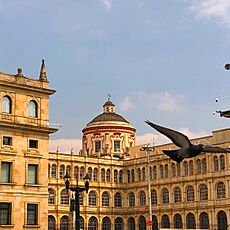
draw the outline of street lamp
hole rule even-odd
[[[89,187],[89,181],[90,179],[87,173],[83,179],[85,180],[85,187],[79,187],[78,182],[78,175],[76,175],[76,186],[70,185],[70,183],[69,179],[71,178],[67,170],[65,177],[64,175],[66,189],[68,194],[68,190],[75,192],[75,202],[74,206],[75,210],[75,228],[76,230],[80,230],[80,205],[79,201],[80,193],[84,191],[86,191],[86,193],[88,193]],[[71,206],[73,206],[72,204]]]

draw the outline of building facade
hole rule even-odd
[[[48,152],[49,135],[57,130],[48,126],[48,110],[49,98],[55,91],[48,88],[48,84],[44,62],[43,62],[38,80],[23,76],[21,68],[16,75],[0,73],[0,201],[0,229],[23,229],[60,230],[73,229],[74,216],[70,206],[74,194],[66,191],[64,177],[67,171],[71,175],[70,183],[76,186],[76,179],[80,186],[84,186],[84,178],[87,173],[91,179],[88,193],[82,192],[80,198],[81,225],[83,229],[94,230],[130,230],[147,229],[146,224],[152,219],[153,225],[148,229],[220,229],[227,230],[230,222],[230,162],[229,155],[225,153],[204,153],[194,158],[185,160],[178,164],[163,154],[162,150],[175,148],[174,144],[166,144],[154,147],[154,151],[141,151],[141,146],[136,145],[135,127],[123,117],[115,112],[115,106],[109,98],[104,104],[102,113],[90,121],[82,130],[82,150],[77,154],[73,153]],[[230,129],[213,131],[212,135],[192,140],[195,144],[201,143],[225,147],[230,147]]]

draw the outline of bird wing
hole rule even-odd
[[[177,131],[172,130],[158,125],[154,124],[151,122],[147,120],[145,122],[152,127],[161,133],[166,136],[176,145],[182,148],[185,148],[191,146],[190,139],[189,141],[188,137],[181,133]]]
[[[220,153],[227,153],[228,152],[229,154],[230,150],[230,149],[226,148],[222,148],[214,146],[206,145],[204,145],[203,148],[203,152],[207,152]]]

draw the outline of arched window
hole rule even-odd
[[[139,229],[144,230],[146,230],[146,220],[144,216],[140,216],[139,219]]]
[[[114,173],[114,183],[118,183],[118,172],[115,168]]]
[[[88,169],[88,176],[91,180],[92,178],[92,168],[90,166]]]
[[[165,177],[164,176],[163,165],[160,165],[160,177],[161,179]]]
[[[145,168],[142,168],[142,181],[145,181]]]
[[[66,189],[63,189],[61,192],[61,204],[68,205],[69,205],[69,197],[68,193]]]
[[[225,198],[225,184],[223,182],[219,182],[216,187],[217,188],[216,195],[217,199]]]
[[[181,174],[181,170],[180,165],[181,164],[177,163],[177,176],[180,176]]]
[[[131,182],[135,182],[135,172],[133,168],[131,171]]]
[[[155,166],[153,166],[153,179],[157,179],[157,167]]]
[[[141,191],[139,194],[139,202],[140,206],[145,206],[146,204],[146,195],[144,191]]]
[[[138,182],[142,181],[141,180],[141,170],[142,169],[138,168]]]
[[[123,171],[121,169],[119,172],[119,183],[123,183]]]
[[[65,175],[65,166],[64,165],[60,165],[60,169],[59,173],[60,179],[63,179]]]
[[[162,228],[170,228],[170,223],[168,215],[164,214],[161,219],[161,224]]]
[[[115,207],[122,207],[122,197],[120,193],[118,191],[115,195],[114,199],[114,203]]]
[[[180,214],[175,214],[173,220],[174,224],[174,228],[177,229],[183,229],[182,218]]]
[[[60,225],[60,230],[69,230],[69,217],[65,215],[66,216],[62,216],[61,218]]]
[[[207,163],[206,158],[203,158],[202,161],[202,173],[207,173]]]
[[[94,191],[90,191],[88,197],[89,201],[89,205],[92,206],[96,206],[97,205],[96,200],[96,192]]]
[[[51,171],[51,178],[56,178],[57,176],[57,168],[56,164],[52,164]]]
[[[196,168],[197,174],[201,174],[201,162],[199,158],[196,162]]]
[[[202,212],[199,217],[200,227],[200,229],[210,229],[209,224],[209,218],[207,213],[206,212]]]
[[[218,212],[217,217],[218,226],[218,230],[227,230],[228,228],[227,216],[225,212],[221,210],[221,211]]]
[[[187,161],[185,161],[183,162],[184,172],[184,176],[188,176],[188,165]]]
[[[176,167],[175,163],[172,163],[172,177],[176,177]]]
[[[131,182],[130,174],[130,170],[127,170],[126,174],[127,176],[127,181],[126,179],[127,183],[129,183]]]
[[[2,113],[6,113],[11,114],[12,112],[12,102],[10,97],[8,96],[4,96],[2,99]]]
[[[115,219],[115,230],[123,230],[124,228],[124,226],[123,219],[119,217]]]
[[[79,172],[77,171],[79,171],[78,166],[74,166],[74,178],[78,180],[78,176]]]
[[[109,193],[107,192],[103,192],[102,195],[102,206],[105,207],[109,207]]]
[[[213,161],[213,165],[214,171],[219,171],[219,166],[218,157],[216,156],[214,156]]]
[[[206,185],[205,184],[201,184],[200,187],[199,191],[200,195],[200,200],[208,200],[208,189]]]
[[[48,217],[48,230],[56,230],[56,221],[54,216],[50,215]]]
[[[84,180],[85,172],[85,170],[83,166],[80,168],[80,180]]]
[[[66,173],[69,173],[67,174],[71,176],[71,168],[69,164],[66,168]]]
[[[128,220],[128,229],[131,230],[135,230],[135,219],[132,217],[131,216]]]
[[[174,203],[180,203],[181,201],[181,191],[179,187],[176,187],[174,190]]]
[[[154,204],[152,205],[157,204],[157,193],[155,189],[151,190],[151,203]]]
[[[84,229],[84,220],[82,216],[80,216],[80,221],[79,219],[80,224],[80,228],[83,229]]]
[[[88,230],[98,230],[98,221],[96,217],[92,216],[91,216],[88,222]]]
[[[150,175],[150,180],[153,180],[153,173],[152,168],[153,167],[149,166],[149,175],[150,173],[149,177]]]
[[[224,155],[221,155],[220,158],[220,170],[225,170],[225,159]]]
[[[50,178],[50,174],[51,170],[50,164],[48,164],[48,178]]]
[[[164,188],[162,191],[162,203],[164,204],[169,203],[169,194],[168,189]]]
[[[194,200],[194,190],[192,186],[190,186],[192,185],[188,186],[186,194],[187,196],[187,202],[195,201]]]
[[[154,215],[152,215],[152,221],[153,223],[152,230],[158,230],[158,220],[156,216]]]
[[[190,213],[188,213],[186,217],[186,228],[189,229],[196,229],[196,223],[194,214]]]
[[[135,205],[135,194],[132,192],[130,192],[128,197],[129,203],[129,207],[134,207]]]
[[[111,221],[109,217],[104,217],[102,220],[102,230],[111,230]]]
[[[193,167],[194,169],[193,165],[193,161],[191,159],[189,162],[189,175],[193,175],[194,172]]]
[[[110,182],[111,180],[111,173],[110,169],[107,169],[106,172],[106,182]]]
[[[38,109],[37,102],[33,100],[31,100],[28,105],[28,116],[33,118],[37,118],[38,116]]]
[[[101,170],[101,182],[105,182],[105,169],[103,167]]]
[[[55,190],[51,188],[48,189],[49,196],[48,200],[48,204],[51,205],[55,204]]]
[[[167,178],[168,178],[168,164],[165,164],[164,167],[164,173],[165,173],[164,177]]]
[[[96,168],[94,168],[93,173],[93,181],[98,181],[98,169]]]

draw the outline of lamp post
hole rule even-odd
[[[146,224],[146,225],[150,227],[151,230],[152,228],[153,223],[152,220],[152,208],[151,193],[150,176],[150,158],[149,153],[150,151],[154,151],[155,147],[153,146],[144,146],[140,148],[141,151],[145,151],[147,159],[147,167],[148,183],[148,193],[149,209],[149,219]]]
[[[90,177],[89,179],[88,174],[83,178],[85,181],[85,187],[79,187],[78,182],[78,175],[76,175],[76,186],[70,185],[70,183],[69,179],[71,178],[67,171],[65,177],[64,175],[66,189],[68,194],[68,190],[75,192],[75,202],[74,206],[75,210],[75,228],[76,230],[80,230],[80,205],[79,201],[80,193],[84,191],[86,191],[86,193],[88,193],[89,187],[89,183]]]

